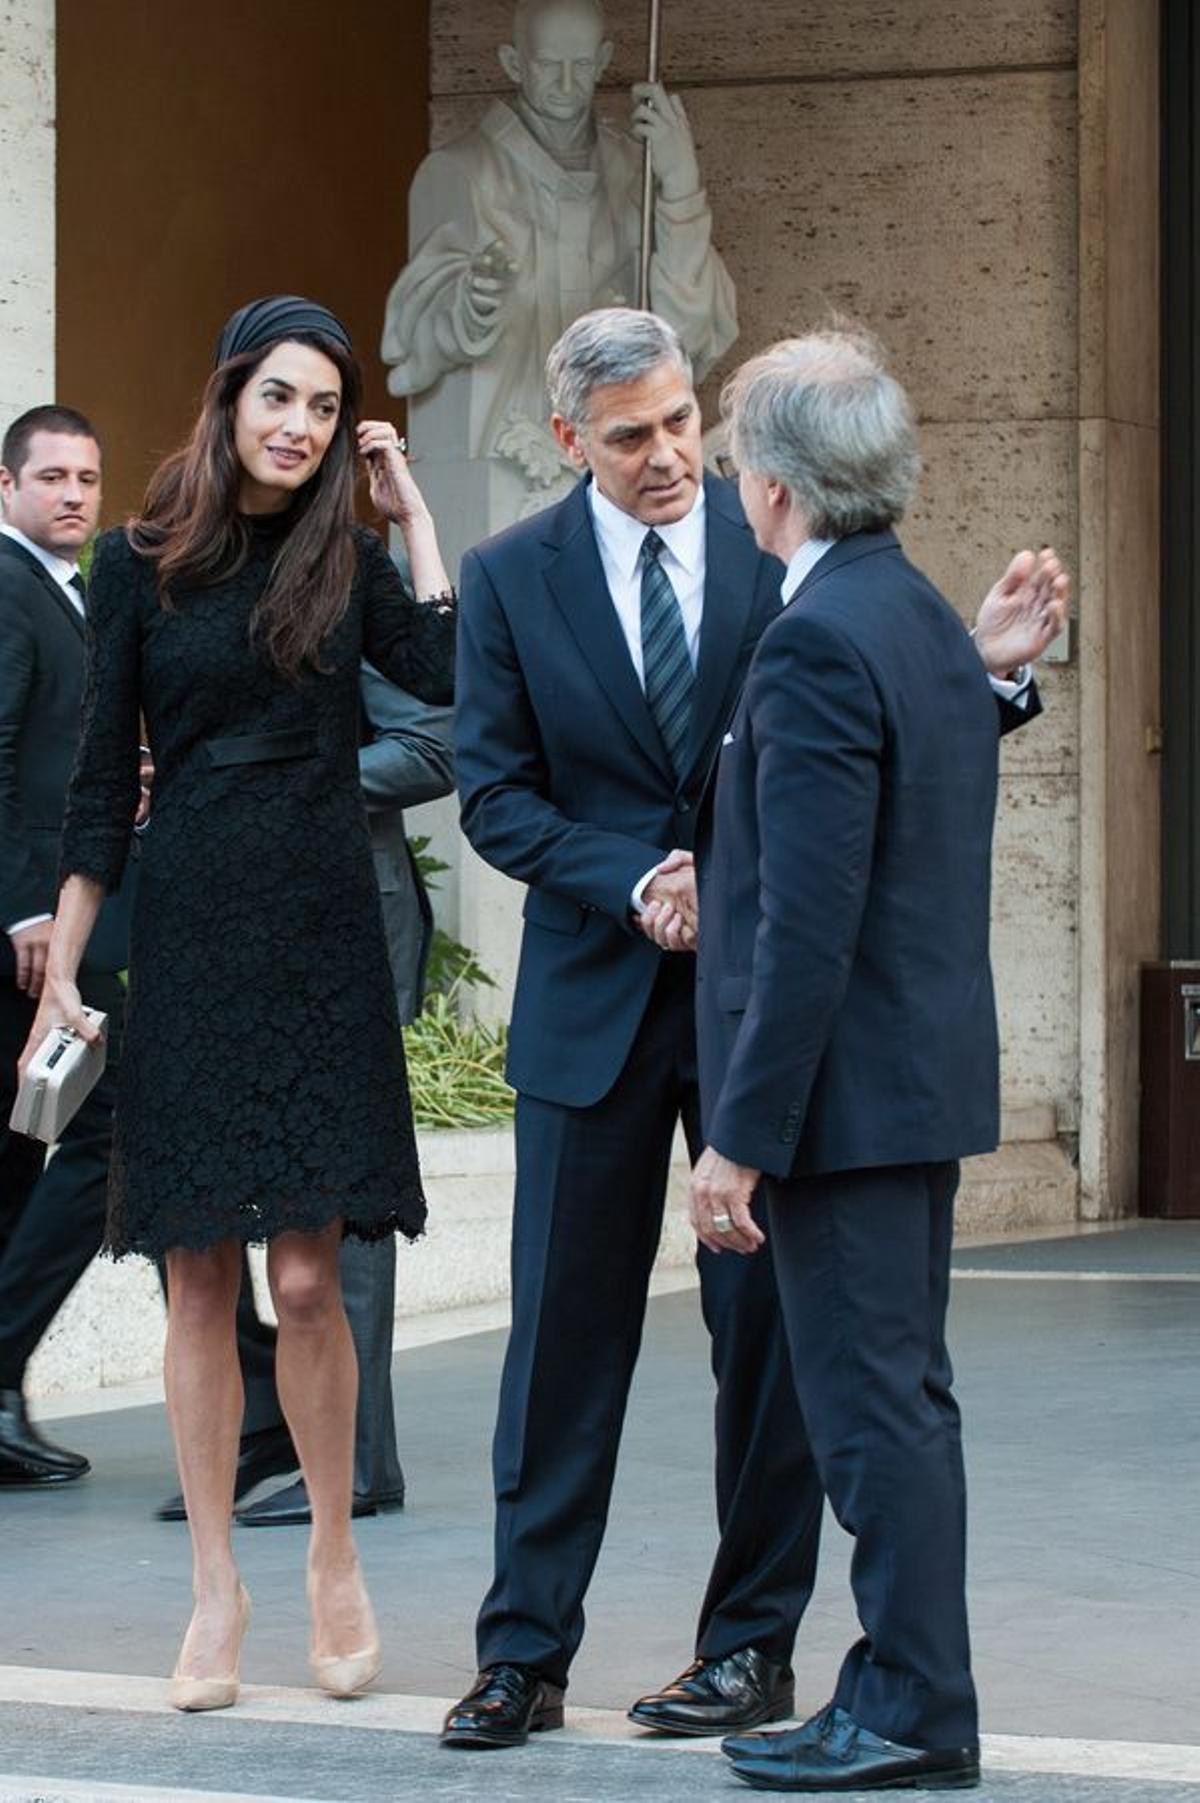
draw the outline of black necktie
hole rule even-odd
[[[645,691],[648,704],[677,778],[682,776],[691,721],[694,679],[679,602],[669,578],[658,560],[664,543],[653,529],[647,532],[642,545],[641,615],[642,649]]]
[[[67,585],[76,593],[81,608],[86,612],[86,584],[81,574],[77,569],[68,579]]]

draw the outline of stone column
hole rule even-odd
[[[0,428],[29,406],[54,399],[56,250],[55,241],[55,0],[0,0],[0,269]]]
[[[1143,0],[1080,0],[1080,608],[1080,1150],[1081,1214],[1093,1220],[1136,1212],[1138,1140],[1138,973],[1140,962],[1157,957],[1160,947],[1160,769],[1157,754],[1160,708],[1159,296],[1159,9]]]

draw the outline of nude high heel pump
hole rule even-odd
[[[217,1677],[194,1677],[181,1674],[177,1665],[170,1681],[169,1700],[174,1709],[189,1712],[212,1710],[230,1707],[237,1701],[240,1685],[240,1651],[251,1613],[250,1598],[244,1586],[239,1584],[239,1619],[238,1654],[232,1675]]]
[[[366,1690],[379,1674],[382,1664],[381,1646],[377,1638],[361,1650],[347,1655],[320,1656],[310,1653],[309,1664],[316,1682],[320,1688],[333,1697],[345,1699],[353,1698]]]
[[[309,1666],[316,1683],[324,1691],[335,1698],[348,1699],[360,1694],[378,1677],[382,1664],[381,1646],[368,1600],[372,1632],[370,1640],[360,1649],[344,1655],[319,1655],[310,1648]]]

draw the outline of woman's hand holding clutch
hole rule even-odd
[[[73,1030],[87,1043],[94,1043],[100,1036],[100,1031],[84,1009],[77,985],[73,982],[47,974],[38,1008],[27,1040],[18,1062],[19,1077],[23,1079],[29,1061],[50,1032],[56,1027],[64,1026]]]

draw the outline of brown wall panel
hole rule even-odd
[[[405,258],[407,185],[427,145],[428,5],[420,0],[205,0],[201,6],[161,0],[61,0],[58,9],[58,395],[93,415],[106,444],[106,523],[136,507],[154,461],[177,443],[191,422],[221,322],[241,302],[272,291],[308,293],[335,308],[351,330],[366,374],[368,411],[394,411],[377,355],[385,294]]]

